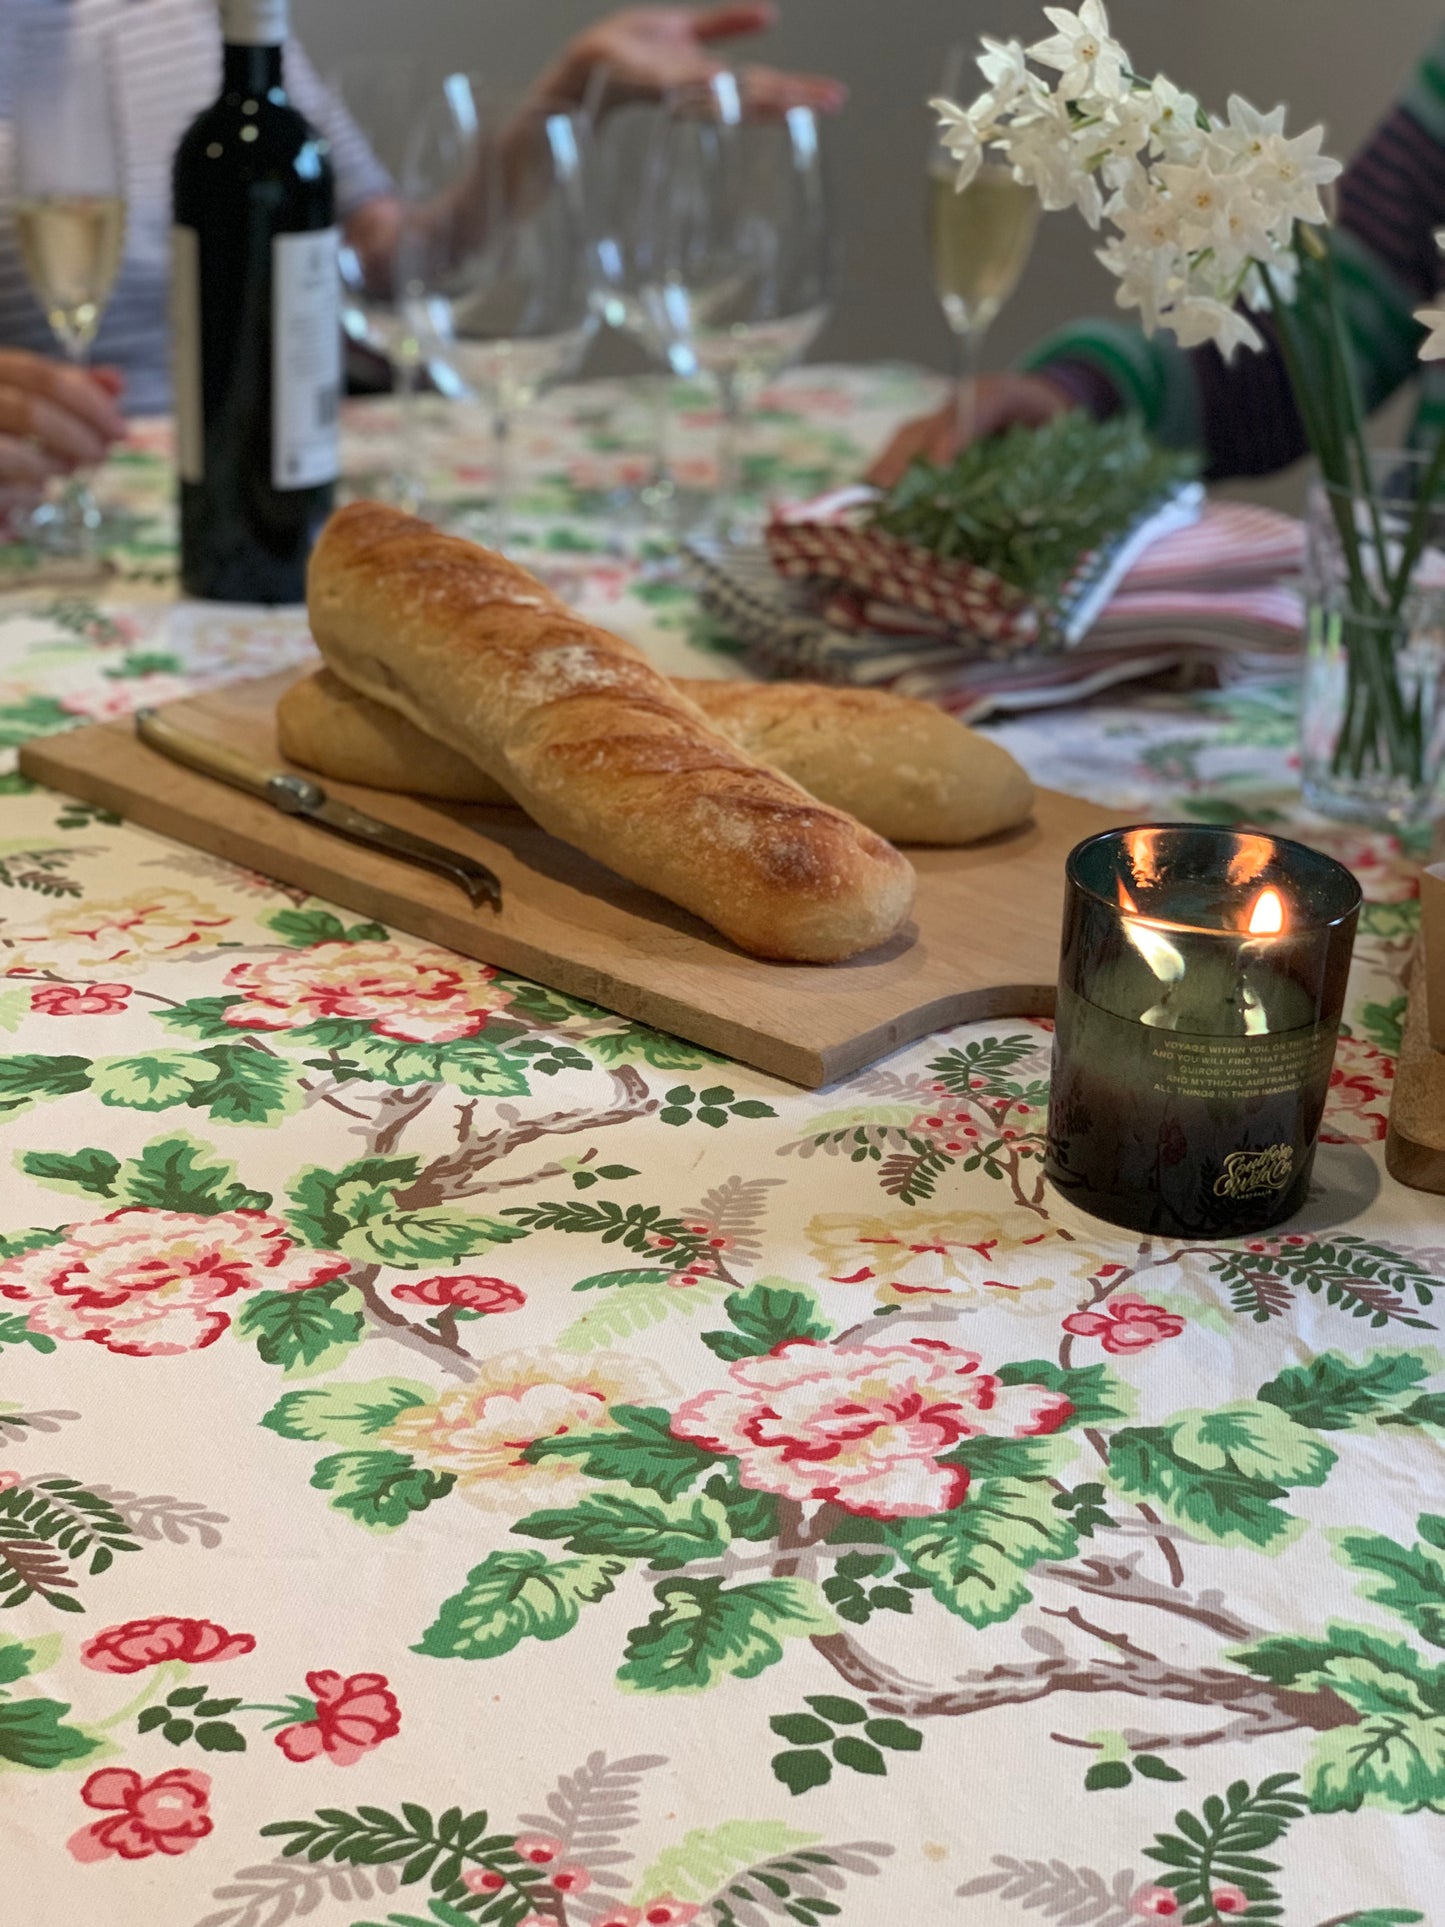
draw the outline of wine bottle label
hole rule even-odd
[[[204,476],[204,446],[201,366],[199,237],[194,229],[176,224],[172,229],[171,326],[177,469],[182,482],[200,483]]]
[[[338,229],[276,235],[273,244],[272,485],[279,491],[303,489],[335,481],[339,473],[339,408],[341,373],[341,330],[339,304]]]

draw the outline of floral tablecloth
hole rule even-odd
[[[1445,1901],[1445,1365],[1439,1333],[1445,1238],[1440,1202],[1395,1187],[1380,1158],[1414,909],[1411,865],[1389,842],[1311,832],[1355,864],[1369,894],[1314,1198],[1284,1233],[1215,1249],[1123,1236],[1062,1205],[1039,1175],[1050,1039],[1041,1024],[979,1024],[936,1035],[836,1089],[807,1094],[146,834],[0,774],[0,1230],[0,1917],[30,1927],[461,1927],[777,1927],[1283,1921],[1290,1927],[1440,1921]],[[0,730],[6,743],[301,657],[298,614],[179,606],[168,589],[162,430],[103,478],[130,516],[118,574],[98,586],[22,583],[0,597]],[[1161,694],[1032,719],[1000,731],[1039,776],[1099,799],[1171,814],[1293,822],[1288,699],[1240,710]],[[678,665],[731,669],[651,545],[606,522],[609,397],[572,392],[548,403],[527,439],[526,533],[587,607]],[[921,391],[905,373],[808,370],[772,396],[757,430],[756,479],[801,490],[838,476]],[[485,482],[466,434],[438,426],[430,457],[459,497]],[[352,418],[354,468],[386,460],[388,406]]]

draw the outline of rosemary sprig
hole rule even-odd
[[[874,509],[873,526],[932,551],[940,559],[972,561],[1036,598],[1049,599],[1065,586],[1083,556],[1124,532],[1144,513],[1198,473],[1197,457],[1155,445],[1136,418],[1125,414],[1101,424],[1073,411],[1037,430],[1019,427],[972,445],[946,468],[917,460]]]

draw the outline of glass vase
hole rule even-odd
[[[1308,498],[1305,587],[1307,627],[1301,714],[1301,773],[1305,801],[1327,817],[1376,827],[1406,827],[1427,820],[1445,804],[1439,781],[1445,756],[1445,495],[1421,502],[1428,464],[1415,454],[1374,454],[1358,487],[1315,483]]]

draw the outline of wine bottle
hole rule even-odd
[[[337,471],[341,357],[334,182],[326,144],[287,99],[282,73],[289,0],[220,0],[224,51],[222,93],[191,125],[178,145],[173,168],[172,319],[183,588],[190,595],[211,599],[276,603],[303,600],[306,557],[331,508]]]

